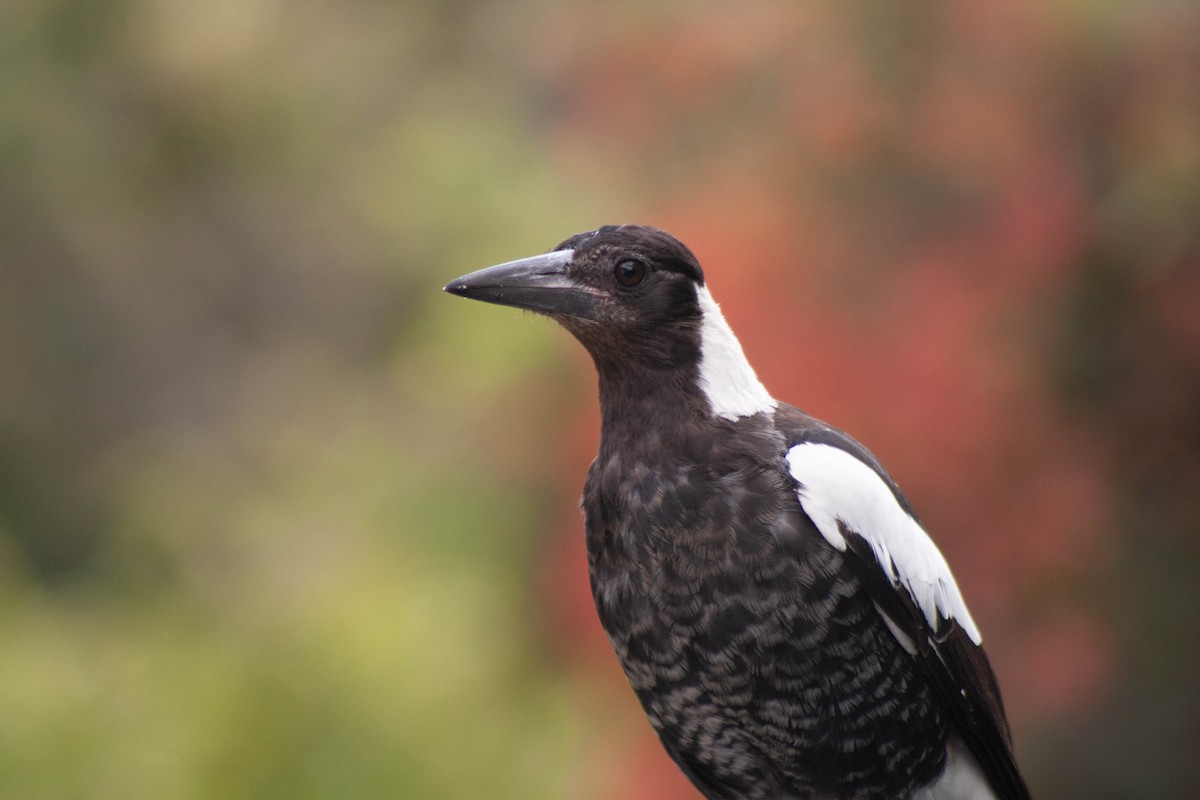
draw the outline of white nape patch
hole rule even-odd
[[[697,295],[702,318],[701,332],[700,387],[706,396],[712,414],[732,420],[766,411],[773,411],[777,404],[760,381],[745,356],[741,346],[706,286],[698,286]]]
[[[956,739],[951,739],[947,746],[945,767],[942,773],[932,782],[914,792],[912,800],[998,800],[996,795],[978,763],[962,742]]]
[[[873,469],[846,451],[826,444],[804,443],[792,447],[787,454],[791,474],[799,484],[797,491],[802,507],[828,542],[843,552],[848,545],[839,527],[839,523],[858,534],[869,544],[880,566],[892,582],[907,588],[933,630],[939,629],[941,619],[954,619],[975,644],[981,644],[981,635],[968,610],[945,559],[923,528],[900,506],[891,490]]]

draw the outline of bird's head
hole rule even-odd
[[[708,414],[732,420],[773,409],[776,405],[746,360],[741,347],[709,293],[698,261],[686,246],[667,233],[651,226],[609,226],[570,237],[551,252],[469,273],[445,286],[445,291],[465,297],[530,310],[550,316],[573,334],[588,349],[601,375],[602,407],[605,403],[605,388],[621,384],[628,392],[607,392],[610,403],[631,393],[653,392],[655,386],[681,390]]]
[[[609,226],[570,237],[548,253],[502,264],[465,275],[444,287],[446,292],[473,299],[530,310],[550,316],[573,334],[590,351],[599,366],[615,359],[627,365],[638,362],[663,365],[678,365],[698,360],[702,311],[698,292],[704,287],[704,277],[696,258],[684,244],[660,229],[643,226]]]

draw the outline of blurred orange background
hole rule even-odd
[[[0,797],[31,798],[696,798],[659,748],[597,624],[588,590],[577,496],[599,432],[593,375],[583,350],[545,320],[442,296],[442,283],[476,268],[545,250],[575,232],[622,221],[662,226],[690,244],[759,374],[772,393],[856,435],[890,467],[951,563],[986,638],[1031,788],[1039,798],[1200,797],[1200,5],[1173,3],[550,3],[9,0],[0,11]]]

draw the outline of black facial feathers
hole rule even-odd
[[[687,246],[668,233],[655,227],[634,225],[606,225],[596,230],[577,234],[560,243],[554,250],[574,249],[578,258],[598,249],[612,250],[630,258],[637,258],[659,269],[676,272],[686,276],[699,285],[704,285],[704,275],[696,258]]]

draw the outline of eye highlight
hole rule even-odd
[[[643,282],[647,273],[646,265],[640,261],[632,259],[620,261],[614,268],[614,275],[618,283],[625,288],[634,288]]]

